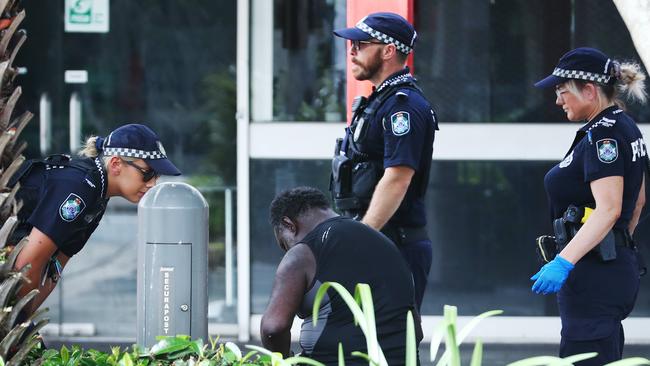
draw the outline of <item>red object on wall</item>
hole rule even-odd
[[[414,22],[414,0],[356,0],[352,1],[347,1],[347,27],[354,27],[358,21],[368,14],[375,12],[393,12],[401,15],[413,24]],[[357,96],[362,95],[366,96],[370,94],[372,90],[372,84],[368,81],[358,81],[351,75],[351,64],[349,56],[349,41],[345,40],[347,52],[347,109],[347,123],[350,123],[352,114],[351,109],[352,100]],[[407,60],[407,64],[413,72],[413,54],[412,52]],[[337,39],[337,41],[345,41],[342,39]]]

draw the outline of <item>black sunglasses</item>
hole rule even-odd
[[[384,45],[386,44],[382,42],[370,41],[365,41],[351,40],[351,46],[356,52],[360,51],[362,43],[363,44],[377,44]]]
[[[142,174],[144,182],[148,182],[152,179],[159,177],[159,174],[153,169],[145,169],[139,166],[132,161],[130,161],[122,159],[126,164],[131,166],[135,168]]]

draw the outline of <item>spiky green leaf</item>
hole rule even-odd
[[[435,327],[431,338],[430,349],[430,360],[431,362],[435,361],[438,351],[440,345],[444,337],[447,326],[448,325],[446,319],[443,317],[442,321]]]
[[[510,363],[506,366],[539,366],[552,364],[555,362],[560,361],[565,362],[561,358],[552,356],[536,356],[534,357],[528,358]]]
[[[605,366],[633,366],[650,365],[650,360],[640,357],[633,357],[625,359],[606,364]]]
[[[294,356],[286,359],[284,360],[290,365],[303,365],[321,366],[325,366],[324,364],[315,360],[306,357]]]
[[[417,345],[416,338],[414,321],[412,312],[409,310],[407,314],[406,333],[406,353],[405,366],[417,366]]]
[[[366,354],[362,352],[356,351],[355,351],[350,354],[353,356],[361,358],[365,360],[372,366],[379,366],[378,363],[373,360]]]
[[[483,349],[481,340],[477,340],[473,351],[470,366],[481,366],[482,362],[482,351]]]

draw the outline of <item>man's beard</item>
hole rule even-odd
[[[360,72],[355,78],[360,81],[364,80],[368,80],[374,77],[380,69],[382,65],[382,62],[378,52],[377,51],[368,61],[365,65],[358,63],[355,64],[360,70]]]

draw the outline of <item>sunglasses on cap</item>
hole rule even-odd
[[[146,169],[139,166],[132,161],[122,159],[122,161],[131,166],[135,168],[142,174],[143,182],[148,182],[151,180],[160,176],[154,169]]]

